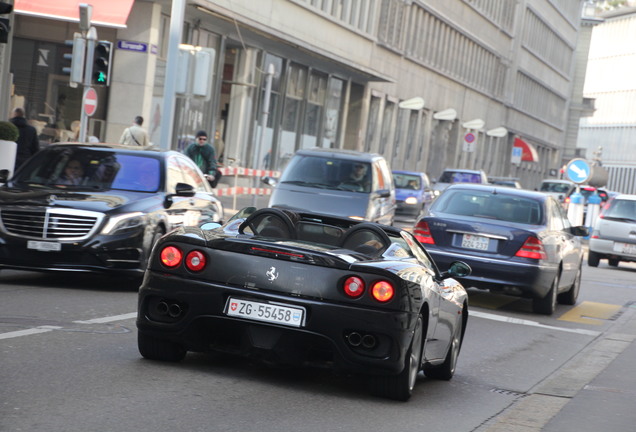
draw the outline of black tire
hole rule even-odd
[[[600,260],[600,255],[592,251],[588,251],[588,266],[593,267],[598,267]]]
[[[545,297],[541,298],[534,298],[532,304],[533,312],[535,313],[547,315],[552,315],[556,308],[557,299],[557,295],[559,280],[559,275],[557,274],[548,292]]]
[[[422,316],[418,316],[411,343],[405,357],[405,364],[403,370],[397,375],[377,376],[371,377],[370,381],[372,394],[400,401],[407,401],[411,396],[416,383],[418,374],[421,369],[423,346],[424,341]]]
[[[147,359],[163,361],[176,362],[182,361],[187,352],[182,346],[176,343],[159,339],[139,332],[138,335],[138,350],[143,357]]]
[[[607,260],[609,261],[608,262],[609,266],[613,267],[617,267],[620,261],[620,260],[615,258],[611,258]]]
[[[460,319],[444,361],[441,365],[436,366],[426,365],[424,367],[424,373],[426,377],[441,380],[450,380],[453,376],[455,372],[458,358],[463,339],[463,319]]]
[[[581,266],[579,266],[575,279],[572,285],[569,290],[565,292],[558,295],[557,299],[560,304],[569,305],[575,305],[580,291],[581,276],[582,272]]]

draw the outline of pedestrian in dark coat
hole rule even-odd
[[[19,136],[17,142],[17,150],[14,172],[30,157],[38,151],[39,151],[39,143],[37,131],[34,127],[28,124],[25,115],[23,108],[14,108],[12,116],[10,120],[19,130]]]
[[[197,132],[195,137],[195,141],[186,147],[184,152],[201,170],[212,187],[215,188],[222,175],[217,168],[217,163],[215,147],[208,142],[208,134],[202,130]]]

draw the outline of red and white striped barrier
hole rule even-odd
[[[273,189],[269,188],[265,188],[243,187],[230,187],[228,188],[215,189],[215,194],[218,196],[224,196],[247,195],[271,195]]]
[[[221,188],[214,189],[216,194],[218,197],[225,196],[250,195],[271,195],[272,191],[271,188],[263,187],[264,188],[236,186],[238,176],[255,177],[260,177],[267,176],[276,178],[280,177],[280,171],[267,170],[261,169],[254,169],[242,167],[219,167],[218,169],[220,172],[226,179],[232,176],[235,178],[234,183],[235,187]]]
[[[254,169],[242,167],[219,167],[218,169],[222,175],[227,176],[239,175],[244,176],[256,176],[260,177],[264,176],[277,177],[281,176],[279,171],[258,169]]]

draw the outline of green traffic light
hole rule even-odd
[[[97,81],[97,82],[101,83],[105,83],[106,81],[106,76],[104,72],[98,72]]]

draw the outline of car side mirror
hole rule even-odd
[[[274,187],[276,186],[277,182],[278,181],[274,178],[268,176],[264,176],[261,178],[261,182],[269,186]]]
[[[182,196],[191,197],[195,195],[195,191],[193,186],[189,184],[185,183],[177,183],[175,187],[175,189],[176,193],[174,195],[178,196]]]
[[[442,279],[445,279],[450,277],[454,278],[458,278],[465,277],[470,275],[472,271],[471,267],[467,264],[461,261],[455,261],[450,264],[448,271],[441,273]]]
[[[195,191],[193,186],[189,184],[178,182],[175,187],[175,193],[169,194],[166,195],[164,201],[164,208],[170,208],[172,204],[172,199],[174,196],[191,197],[195,195]]]
[[[589,227],[585,226],[578,226],[574,227],[570,227],[570,233],[573,235],[582,237],[586,237],[590,235],[590,232]]]
[[[379,189],[381,190],[377,190],[376,193],[378,197],[383,198],[390,197],[391,195],[391,191],[388,189]]]

